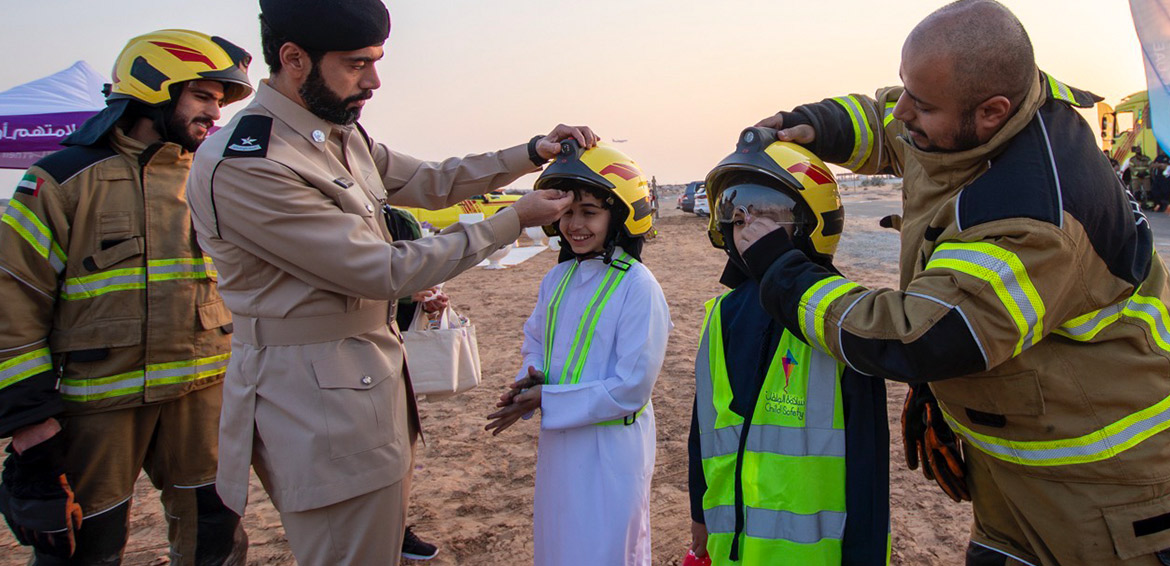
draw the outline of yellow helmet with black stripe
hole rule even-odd
[[[800,223],[794,236],[797,241],[806,240],[811,248],[804,251],[832,258],[835,252],[844,226],[844,212],[835,178],[824,162],[804,147],[793,143],[777,141],[775,129],[752,127],[744,130],[740,135],[735,152],[724,159],[705,178],[711,211],[708,234],[713,246],[722,249],[728,249],[717,206],[734,207],[736,194],[727,191],[736,187],[765,187],[785,194],[799,207],[808,209],[806,214],[797,217]],[[751,198],[749,189],[742,191],[740,198]]]
[[[612,195],[614,203],[624,216],[621,222],[621,228],[629,237],[644,237],[652,231],[652,218],[648,180],[634,161],[619,150],[604,144],[582,151],[575,140],[562,141],[561,151],[535,182],[534,189],[567,189],[575,185],[586,185],[603,191]],[[545,226],[544,231],[551,236],[557,235],[556,226]]]
[[[244,99],[253,92],[246,71],[252,57],[245,50],[224,39],[189,30],[169,29],[152,32],[131,39],[117,58],[113,72],[113,80],[108,97],[110,101],[121,99],[131,99],[150,106],[160,106],[172,101],[171,85],[193,80],[214,80],[224,84],[224,105]]]

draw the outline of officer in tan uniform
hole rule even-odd
[[[233,354],[226,381],[220,437],[219,492],[228,506],[242,514],[248,497],[249,464],[253,466],[281,515],[294,555],[301,565],[393,564],[401,549],[412,449],[418,423],[393,310],[396,300],[456,276],[519,236],[521,228],[549,224],[569,206],[572,197],[549,191],[534,192],[485,221],[412,242],[393,242],[382,212],[386,204],[440,208],[489,191],[535,170],[559,151],[559,141],[571,136],[587,147],[597,143],[590,129],[559,126],[549,134],[505,150],[435,163],[420,161],[373,142],[355,122],[364,103],[380,85],[375,67],[389,32],[389,14],[380,0],[261,0],[261,38],[271,77],[262,83],[253,102],[199,150],[189,182],[190,203],[199,240],[214,260],[220,276],[220,290],[234,319]]]
[[[39,161],[27,171],[0,223],[0,437],[13,436],[0,485],[0,509],[19,541],[34,547],[34,564],[119,564],[127,541],[133,485],[143,469],[160,491],[169,530],[171,565],[244,564],[247,541],[237,515],[222,505],[215,488],[217,438],[223,379],[230,354],[231,316],[217,293],[213,266],[197,245],[185,199],[186,180],[194,153],[225,106],[252,94],[246,70],[251,56],[224,39],[188,30],[160,30],[131,39],[117,59],[105,108],[64,141],[68,147]]]

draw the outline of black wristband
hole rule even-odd
[[[535,166],[540,167],[544,166],[549,160],[540,156],[536,148],[538,142],[546,136],[542,135],[537,135],[530,140],[527,145],[528,156],[530,160]]]

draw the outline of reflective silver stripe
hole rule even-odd
[[[709,333],[712,329],[708,327],[703,330],[700,345],[695,360],[697,415],[701,433],[713,432],[717,416],[717,411],[714,405],[713,381],[711,371],[712,357],[709,350]],[[714,310],[719,308],[719,300],[713,306],[711,317],[715,315]]]
[[[147,369],[146,378],[147,385],[158,385],[157,381],[191,376],[210,371],[220,370],[226,368],[229,362],[229,358],[225,356],[220,359],[213,358],[196,365],[192,365],[161,369]]]
[[[11,385],[38,374],[52,369],[52,365],[49,348],[42,348],[13,358],[0,365],[0,390]]]
[[[126,393],[135,392],[140,392],[144,385],[144,378],[141,372],[133,372],[130,377],[116,381],[92,385],[72,385],[62,380],[61,391],[63,395],[71,397],[79,397],[92,398],[103,394],[126,389],[134,389]]]
[[[148,268],[148,273],[151,278],[161,275],[179,273],[190,273],[205,274],[211,271],[202,259],[194,258],[190,261],[198,261],[198,263],[171,263],[159,265],[152,261]]]
[[[753,424],[750,428],[745,444],[745,450],[749,452],[798,457],[808,456],[845,457],[846,443],[844,430],[797,428],[772,425]],[[703,459],[732,455],[738,452],[742,424],[718,429],[709,433],[704,433],[706,442],[701,442],[701,455]]]
[[[818,320],[817,313],[821,303],[830,293],[843,286],[856,284],[844,278],[837,277],[822,285],[809,299],[804,307],[803,318],[803,328],[807,344],[817,349],[824,349],[825,345],[818,340]]]
[[[709,432],[701,430],[700,445],[702,459],[737,454],[743,425],[734,425],[713,430]],[[704,421],[700,418],[700,428],[702,429]],[[713,422],[713,419],[705,422]]]
[[[751,424],[745,444],[745,449],[750,452],[772,454],[786,456],[808,456],[845,457],[846,441],[844,429],[797,428],[768,425]],[[733,454],[738,446],[731,450]],[[738,433],[735,440],[738,444]]]
[[[1059,213],[1058,220],[1058,227],[1063,228],[1064,221],[1063,196],[1063,191],[1058,168],[1057,167],[1052,149],[1051,140],[1044,121],[1042,113],[1037,113],[1036,117],[1041,127],[1049,161],[1056,185],[1058,198],[1057,209]],[[1070,102],[1072,101],[1070,92]]]
[[[843,165],[850,170],[855,170],[861,166],[871,150],[870,144],[872,143],[870,126],[864,112],[858,105],[858,101],[851,96],[846,96],[832,99],[844,105],[849,113],[854,124],[855,133],[858,135],[853,152],[849,161]]]
[[[806,406],[806,427],[821,429],[833,429],[835,402],[835,395],[839,380],[837,378],[837,362],[826,354],[814,348],[810,352],[810,363],[808,371],[808,380]]]
[[[1163,344],[1170,344],[1170,329],[1167,328],[1165,318],[1160,310],[1157,306],[1137,301],[1138,300],[1130,300],[1125,306],[1125,310],[1146,313],[1153,321],[1152,330],[1156,332]]]
[[[1004,287],[1013,300],[1025,321],[1027,330],[1022,339],[1021,350],[1025,350],[1032,346],[1036,328],[1040,321],[1040,317],[1034,308],[1031,300],[1018,280],[1011,266],[1006,262],[988,254],[968,249],[940,248],[933,253],[930,259],[931,263],[938,259],[949,259],[967,262],[984,268],[996,273],[1002,282]]]
[[[1126,417],[1132,422],[1125,423],[1114,431],[1103,430],[1097,439],[1081,445],[1044,447],[1034,447],[1036,443],[1014,442],[974,433],[944,413],[946,420],[957,431],[963,434],[964,439],[983,451],[998,458],[1023,465],[1046,466],[1096,461],[1108,458],[1135,445],[1153,430],[1162,429],[1170,422],[1170,408],[1154,412],[1145,418]]]
[[[80,299],[102,294],[103,290],[122,285],[135,285],[143,288],[146,283],[146,277],[142,272],[134,273],[93,280],[69,279],[63,287],[62,297],[69,299]]]
[[[47,260],[58,275],[65,269],[65,259],[63,252],[53,239],[51,232],[30,209],[18,201],[12,201],[2,218],[3,222],[12,226],[22,237],[39,255]]]
[[[1070,326],[1074,321],[1067,322],[1054,332],[1078,340],[1088,340],[1093,337],[1088,335],[1106,320],[1112,317],[1119,317],[1125,309],[1129,301],[1127,300],[1120,303],[1103,308],[1094,313],[1090,313],[1092,316],[1084,322]]]
[[[813,514],[803,515],[785,511],[778,511],[745,507],[745,527],[744,534],[750,537],[769,540],[785,540],[803,544],[813,544],[825,539],[843,539],[846,516],[845,512],[823,511]],[[704,511],[708,534],[727,534],[734,533],[735,521],[735,506],[717,506]]]

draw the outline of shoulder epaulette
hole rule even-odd
[[[1098,102],[1102,101],[1103,98],[1090,92],[1074,88],[1064,84],[1046,73],[1041,72],[1041,76],[1048,100],[1059,100],[1080,108],[1092,108]]]
[[[224,150],[223,157],[266,157],[268,149],[273,120],[271,116],[257,115],[248,115],[240,119],[230,137],[228,144]]]
[[[117,154],[114,150],[104,145],[94,146],[71,146],[51,154],[37,161],[33,166],[44,170],[57,184],[62,184],[87,168]]]

